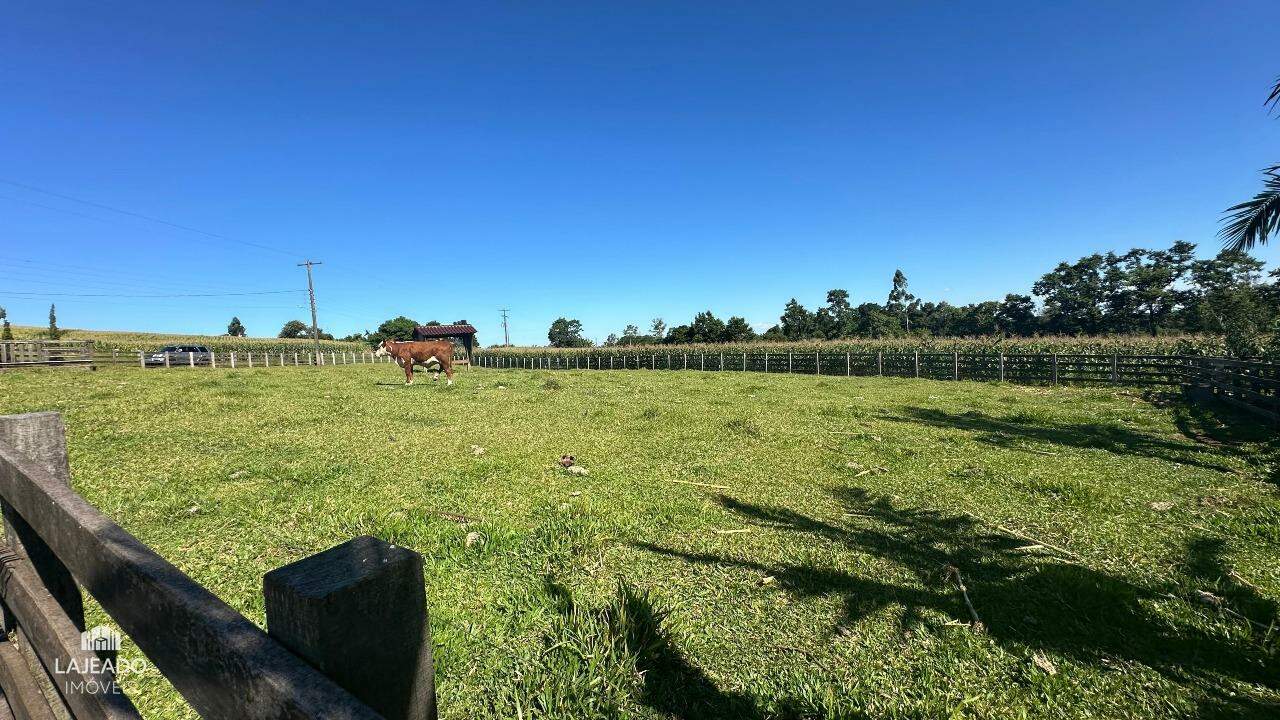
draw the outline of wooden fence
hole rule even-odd
[[[43,366],[93,366],[93,340],[68,340],[60,341],[38,340],[36,341],[0,341],[0,369],[36,367]]]
[[[266,633],[109,519],[70,488],[63,422],[57,412],[0,417],[0,488],[7,542],[0,554],[0,593],[6,637],[0,639],[0,717],[33,718],[124,719],[141,717],[116,678],[136,668],[117,654],[118,635],[106,627],[86,630],[80,587],[92,595],[157,670],[165,676],[201,717],[232,720],[328,718],[376,720],[429,719],[436,717],[431,641],[420,555],[364,536],[265,574]]]
[[[156,353],[137,351],[110,350],[94,352],[92,356],[95,365],[124,365],[145,368],[173,368],[196,367],[223,368],[260,368],[390,363],[394,360],[388,356],[378,357],[373,352],[329,351],[318,353],[302,352],[232,351],[201,353],[188,352]],[[470,365],[466,358],[454,358],[454,367]],[[157,355],[161,356],[159,360],[153,359]]]
[[[1065,354],[993,354],[949,352],[871,353],[831,352],[759,352],[732,350],[721,352],[695,352],[584,354],[477,354],[475,365],[487,368],[618,370],[626,369],[724,371],[809,374],[840,376],[885,376],[1043,384],[1080,383],[1140,386],[1161,385],[1199,388],[1238,406],[1280,422],[1280,365],[1267,362],[1175,355]]]

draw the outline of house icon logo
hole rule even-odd
[[[81,633],[80,645],[83,651],[118,651],[120,646],[120,634],[113,629],[103,624]]]

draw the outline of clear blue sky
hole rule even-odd
[[[321,326],[339,335],[372,327],[389,316],[473,321],[485,345],[502,340],[498,308],[511,308],[513,342],[544,343],[548,324],[559,315],[580,318],[593,340],[659,315],[677,325],[701,310],[743,315],[761,330],[774,322],[790,296],[813,308],[831,287],[847,288],[856,301],[884,301],[894,269],[903,268],[917,296],[960,304],[1024,291],[1056,262],[1096,251],[1192,241],[1211,254],[1222,209],[1257,192],[1261,167],[1280,161],[1280,120],[1267,117],[1261,103],[1279,71],[1280,3],[1268,0],[1230,2],[896,3],[422,3],[389,4],[52,2],[10,3],[0,14],[0,179],[29,187],[0,183],[0,301],[18,324],[42,324],[53,299],[64,327],[221,333],[233,313],[256,335],[273,335],[288,318],[306,319],[304,293],[173,299],[74,296],[252,292],[305,289],[299,258],[315,257]],[[221,237],[186,231],[30,189],[36,188],[172,222]],[[1259,253],[1275,265],[1280,242]]]

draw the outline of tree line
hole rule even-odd
[[[1280,319],[1280,269],[1264,275],[1264,263],[1242,250],[1226,249],[1209,259],[1194,258],[1195,244],[1180,241],[1165,249],[1136,248],[1125,253],[1090,254],[1072,262],[1062,262],[1035,282],[1029,295],[1010,293],[1001,299],[956,306],[943,301],[926,301],[910,293],[907,276],[899,269],[892,277],[885,301],[852,305],[847,289],[828,290],[824,304],[811,310],[793,298],[784,306],[778,322],[759,336],[744,318],[734,315],[724,322],[709,311],[697,313],[690,323],[668,329],[663,318],[653,319],[646,334],[633,324],[605,339],[605,345],[747,342],[755,339],[781,341],[854,338],[1011,336],[1200,333],[1224,335],[1236,355],[1257,355]],[[547,340],[555,347],[591,346],[578,320],[559,318],[550,327]]]

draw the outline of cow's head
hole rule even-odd
[[[377,348],[374,353],[375,356],[380,357],[388,356],[392,341],[388,339],[385,339]]]

